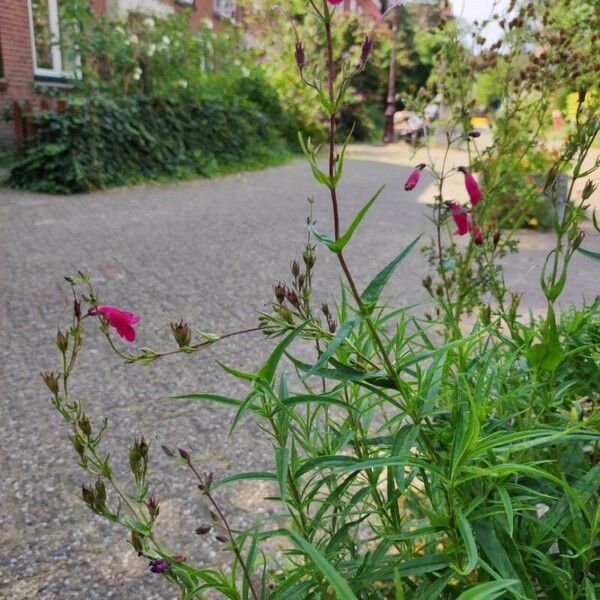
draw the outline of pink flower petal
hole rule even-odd
[[[136,338],[136,333],[134,329],[129,325],[124,324],[116,327],[117,334],[129,342],[134,342]]]

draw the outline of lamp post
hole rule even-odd
[[[392,42],[390,54],[390,62],[388,82],[387,103],[385,111],[385,116],[384,135],[383,139],[384,143],[390,143],[394,141],[394,115],[396,106],[395,95],[396,69],[397,59],[396,55],[397,51],[397,34],[399,23],[399,19],[398,2],[392,9],[392,26],[391,30],[392,38]]]

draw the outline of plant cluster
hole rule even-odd
[[[240,168],[254,168],[280,162],[288,155],[287,144],[279,132],[281,108],[276,97],[259,73],[229,83],[233,89],[219,98],[198,95],[188,100],[141,96],[114,99],[106,96],[70,99],[64,110],[36,112],[33,116],[36,132],[35,144],[27,149],[23,157],[13,163],[8,182],[12,186],[54,193],[70,193],[149,180],[195,176],[205,176]]]
[[[42,373],[55,407],[71,429],[70,441],[90,481],[82,489],[83,499],[95,513],[127,529],[133,549],[149,563],[149,578],[160,575],[186,599],[211,597],[212,592],[231,600],[355,599],[471,600],[545,598],[590,600],[600,594],[600,423],[598,409],[598,333],[600,321],[599,303],[559,316],[556,304],[567,283],[570,260],[577,250],[598,261],[600,256],[584,248],[581,226],[594,184],[582,166],[600,126],[597,111],[583,109],[589,89],[581,87],[576,121],[567,141],[546,174],[545,184],[552,206],[556,242],[543,267],[540,281],[548,306],[540,319],[524,319],[498,268],[499,239],[487,218],[492,190],[478,184],[472,173],[476,160],[460,169],[468,205],[444,200],[444,183],[450,174],[446,166],[419,164],[404,184],[407,191],[415,189],[425,168],[431,168],[440,185],[432,207],[434,262],[430,271],[433,314],[427,321],[384,301],[384,287],[421,238],[416,238],[362,288],[355,279],[344,252],[381,190],[365,203],[343,232],[340,217],[344,204],[340,189],[346,146],[336,149],[336,127],[348,91],[371,54],[373,39],[366,36],[357,52],[360,61],[339,59],[334,42],[337,0],[309,3],[326,36],[325,56],[318,68],[306,73],[304,46],[299,38],[295,55],[300,75],[312,91],[328,125],[325,163],[310,140],[299,135],[311,171],[333,211],[330,226],[308,218],[308,238],[299,261],[292,261],[289,281],[274,283],[273,296],[255,327],[222,335],[199,333],[183,321],[170,323],[176,347],[163,351],[146,347],[129,353],[113,335],[132,343],[141,320],[133,313],[103,304],[86,273],[67,278],[73,293],[72,324],[55,339],[63,364],[58,372]],[[114,477],[116,456],[103,445],[107,423],[92,424],[70,381],[90,329],[96,325],[118,355],[130,364],[148,365],[167,356],[193,354],[236,335],[261,335],[278,341],[262,366],[253,374],[222,364],[226,373],[248,387],[243,397],[201,392],[182,396],[189,401],[218,403],[233,408],[232,435],[243,418],[254,417],[273,448],[272,469],[226,475],[204,472],[189,448],[175,449],[163,439],[163,452],[189,473],[200,499],[210,507],[213,523],[199,523],[194,535],[211,534],[231,555],[230,569],[198,567],[158,538],[159,499],[150,492],[150,447],[143,438],[135,439],[127,454],[132,480],[126,487]],[[273,486],[267,501],[276,504],[275,515],[239,532],[233,528],[218,488],[259,479]],[[343,280],[336,302],[316,308],[313,304],[318,248],[335,256]],[[464,290],[473,264],[480,265],[494,297],[467,326],[464,317],[476,294]],[[571,178],[565,206],[558,202],[558,177],[567,170]],[[275,538],[284,546],[284,559],[270,555],[267,544]],[[474,143],[478,136],[458,130],[447,139]],[[575,197],[573,183],[588,178],[582,195]],[[458,266],[447,263],[454,255],[462,257]]]

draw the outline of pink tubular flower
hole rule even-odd
[[[426,167],[425,163],[420,163],[422,164],[417,165],[411,173],[407,179],[404,186],[405,191],[410,191],[414,189],[418,183],[421,175],[422,170]]]
[[[342,4],[343,0],[326,0],[330,3],[328,4],[337,5]]]
[[[449,204],[454,222],[457,227],[455,234],[461,236],[469,233],[471,228],[469,216],[468,212],[460,205],[453,202]]]
[[[457,169],[464,174],[465,186],[469,196],[471,204],[474,207],[481,201],[482,197],[482,193],[475,179],[467,167],[460,167]]]
[[[139,322],[141,318],[130,312],[121,310],[114,307],[103,305],[105,306],[98,306],[92,314],[98,314],[105,318],[109,325],[115,328],[117,332],[121,337],[130,342],[134,342],[136,337],[136,333],[133,326]]]

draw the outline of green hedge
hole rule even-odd
[[[36,142],[12,168],[9,178],[9,185],[45,192],[70,193],[149,180],[200,175],[205,176],[239,167],[253,167],[276,162],[286,155],[286,142],[279,131],[286,131],[285,116],[274,95],[263,87],[264,82],[248,80],[235,87],[235,92],[225,97],[163,99],[143,97],[115,99],[100,97],[92,99],[71,98],[63,112],[46,111],[35,114]]]

